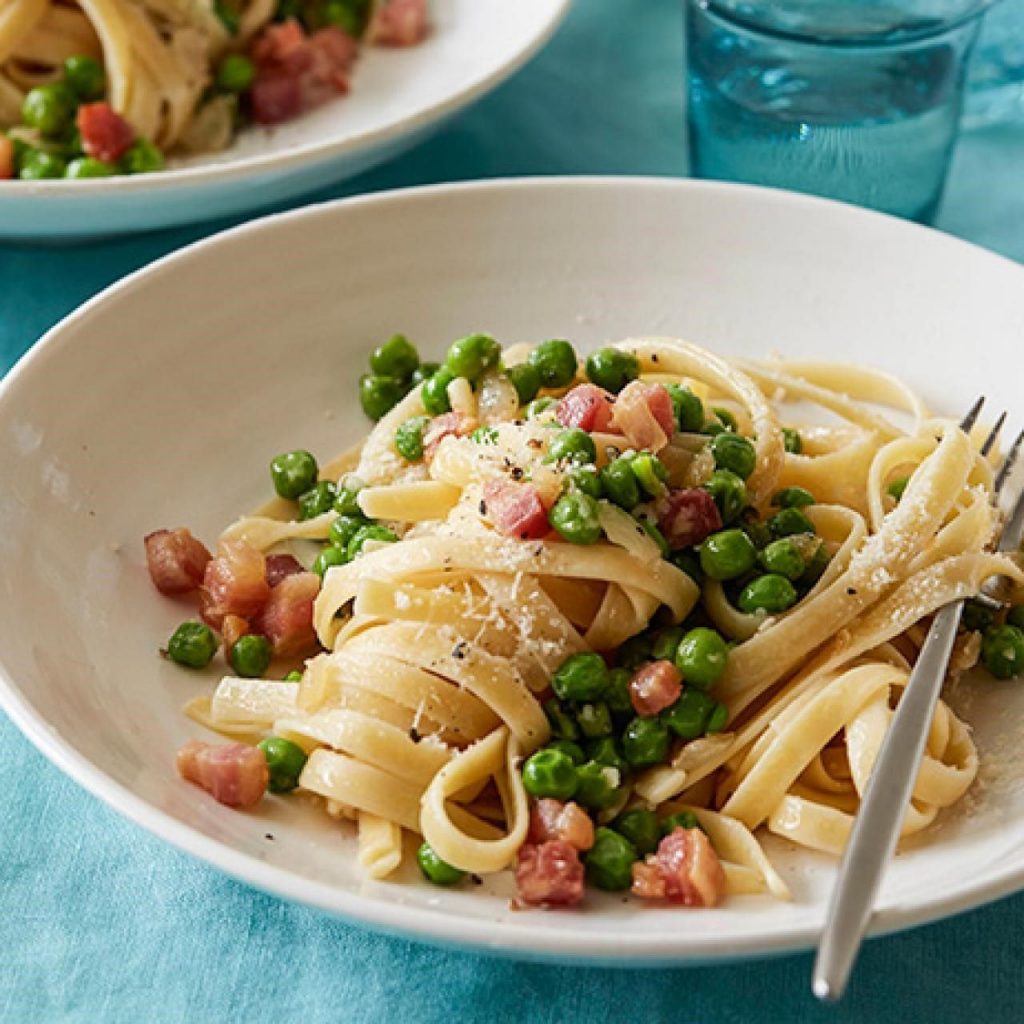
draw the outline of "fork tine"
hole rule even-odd
[[[979,453],[984,457],[988,455],[994,445],[1007,418],[1007,413],[1004,411],[998,418],[992,427]]]
[[[1018,435],[1006,455],[994,483],[994,489],[997,496],[999,495],[1009,476],[1019,456],[1022,445],[1024,445],[1024,429]]]
[[[962,420],[959,427],[965,432],[970,431],[973,427],[977,420],[985,401],[985,396],[980,396]]]

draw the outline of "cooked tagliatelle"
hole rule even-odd
[[[224,150],[242,122],[276,125],[347,91],[362,43],[404,47],[420,42],[428,32],[427,0],[4,0],[0,5],[0,178],[92,177],[160,170],[165,152],[194,153]]]
[[[933,417],[910,389],[882,372],[809,362],[730,360],[681,340],[633,338],[580,359],[565,340],[501,348],[485,334],[454,342],[442,367],[427,367],[401,335],[376,350],[359,388],[364,407],[378,422],[363,444],[322,471],[308,452],[288,452],[271,463],[277,499],[226,529],[214,557],[183,529],[147,537],[150,571],[164,593],[199,590],[203,620],[181,626],[168,645],[171,659],[195,667],[211,661],[220,631],[233,673],[188,707],[193,719],[237,741],[223,748],[192,742],[179,755],[179,770],[230,805],[297,788],[320,797],[328,814],[356,822],[359,860],[371,878],[387,878],[402,864],[405,834],[417,837],[422,873],[438,885],[513,867],[523,904],[572,905],[582,900],[586,884],[687,905],[715,905],[727,894],[790,895],[756,837],[765,829],[814,850],[840,853],[931,613],[949,601],[976,596],[985,580],[1001,576],[1012,594],[1024,581],[1019,558],[993,552],[1001,520],[992,497],[992,463],[954,422]],[[918,832],[965,794],[979,767],[968,727],[940,702],[902,833]],[[1016,609],[997,616],[975,603],[957,646],[955,672],[979,659],[1004,678],[1024,662],[1024,638]],[[309,656],[285,679],[269,678],[270,656]]]

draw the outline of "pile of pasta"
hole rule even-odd
[[[392,448],[396,426],[424,411],[416,388],[380,421],[357,452],[334,465],[333,473],[355,472],[366,484],[358,499],[366,515],[388,522],[401,538],[327,571],[315,608],[315,629],[325,651],[307,662],[300,682],[224,678],[212,696],[192,703],[192,715],[224,734],[242,738],[274,732],[310,752],[299,786],[322,798],[328,812],[357,822],[360,863],[373,878],[386,877],[402,863],[404,832],[424,837],[444,861],[480,874],[508,868],[527,835],[529,810],[519,768],[523,758],[548,741],[550,729],[542,707],[552,673],[569,654],[586,651],[610,652],[660,615],[681,623],[698,605],[734,645],[714,693],[730,712],[725,731],[676,745],[671,762],[637,773],[626,806],[694,811],[724,865],[729,893],[789,894],[754,834],[762,828],[820,852],[840,853],[922,636],[922,624],[940,605],[976,594],[993,575],[1024,583],[1018,559],[992,552],[1001,521],[992,494],[993,470],[976,441],[950,422],[933,418],[913,391],[881,372],[814,362],[728,360],[682,340],[643,337],[619,343],[638,358],[643,381],[684,383],[708,401],[729,409],[755,446],[758,461],[747,483],[749,502],[763,510],[780,487],[802,486],[818,499],[805,510],[832,556],[823,575],[798,603],[781,615],[742,614],[712,580],[701,589],[636,528],[625,528],[613,508],[602,510],[603,539],[590,546],[499,537],[482,513],[481,488],[491,477],[528,475],[535,487],[557,495],[562,480],[540,456],[544,424],[513,418],[516,406],[458,379],[448,389],[452,408],[494,428],[489,445],[453,435],[444,439],[430,463],[406,463]],[[967,726],[942,702],[936,712],[902,834],[918,832],[964,795],[978,771],[978,756]],[[328,535],[334,512],[303,522],[287,522],[285,502],[234,523],[224,534],[266,550]],[[704,437],[677,433],[661,454],[672,486],[697,486],[712,473]],[[799,455],[785,450],[779,411],[791,402],[790,419],[807,408]],[[599,466],[622,438],[595,433]],[[910,479],[897,505],[885,490],[896,474]],[[958,646],[958,668],[967,667],[978,653],[965,638]],[[515,345],[503,354],[507,365],[524,360],[529,349]]]
[[[32,88],[61,79],[66,58],[85,55],[105,63],[111,106],[141,135],[165,150],[178,146],[195,152],[222,148],[232,137],[231,111],[225,102],[198,103],[211,82],[211,68],[228,46],[241,47],[266,25],[276,10],[277,0],[240,0],[238,32],[231,38],[215,11],[213,0],[6,0],[0,7],[0,126],[19,124],[24,96]]]

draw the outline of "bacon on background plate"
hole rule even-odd
[[[188,593],[197,589],[202,582],[206,568],[212,557],[208,549],[185,528],[173,530],[160,529],[149,534],[144,538],[148,572],[156,588],[165,595],[171,595]]]
[[[221,803],[234,807],[250,807],[259,802],[266,790],[269,780],[269,772],[265,756],[259,748],[240,743],[213,745],[194,740],[186,744],[178,751],[176,761],[178,770],[183,778],[200,786]]]

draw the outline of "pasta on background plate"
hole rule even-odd
[[[166,153],[205,153],[225,150],[245,122],[275,126],[348,91],[362,45],[401,47],[419,44],[429,32],[427,0],[4,0],[0,7],[0,179],[91,178],[162,170]]]
[[[386,878],[400,867],[405,835],[417,836],[419,868],[437,885],[513,868],[521,905],[575,906],[590,886],[688,906],[713,906],[732,894],[790,895],[757,839],[764,830],[830,855],[840,853],[931,613],[949,601],[976,596],[985,580],[1001,576],[1015,594],[1024,580],[1019,558],[991,550],[1002,521],[993,500],[993,465],[956,424],[933,417],[908,387],[878,370],[812,362],[733,360],[671,338],[633,338],[580,358],[567,340],[502,348],[486,334],[455,341],[442,365],[421,363],[415,348],[400,334],[376,350],[359,388],[363,407],[378,422],[363,444],[322,469],[308,451],[285,452],[271,462],[276,499],[225,529],[213,557],[187,530],[159,531],[145,539],[151,575],[163,593],[198,592],[202,620],[181,625],[167,647],[171,659],[194,668],[207,665],[220,645],[234,672],[187,707],[192,718],[235,741],[218,747],[194,740],[178,753],[179,771],[229,805],[252,806],[269,790],[314,793],[329,814],[356,823],[359,861],[372,878]],[[918,832],[964,795],[978,771],[978,754],[966,724],[939,703],[902,834]],[[956,673],[981,660],[999,678],[1014,675],[1024,656],[1021,614],[972,603],[957,645]],[[283,678],[270,678],[274,665],[302,664]]]

